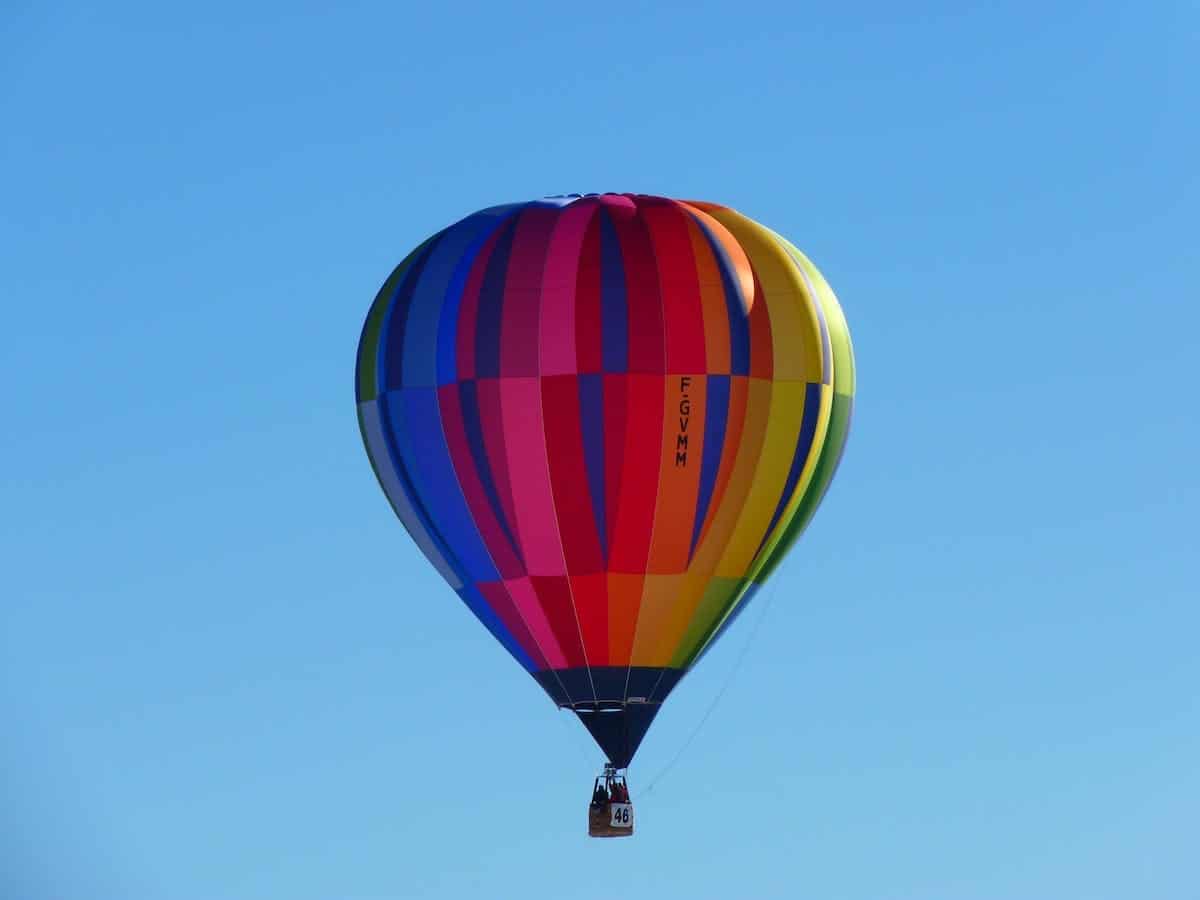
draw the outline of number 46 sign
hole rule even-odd
[[[625,803],[610,803],[610,827],[633,828],[633,808],[631,804]]]

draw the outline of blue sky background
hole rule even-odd
[[[4,305],[0,648],[0,896],[13,900],[363,900],[484,897],[1009,900],[1197,897],[1196,817],[1200,802],[1197,329],[1200,11],[1191,3],[823,4],[281,4],[17,3],[0,9],[0,301]],[[725,202],[792,238],[820,266],[844,301],[861,371],[854,433],[834,490],[778,579],[671,698],[631,770],[640,831],[632,841],[587,841],[584,809],[600,753],[476,623],[413,547],[378,490],[358,440],[351,373],[361,317],[388,270],[425,235],[482,206],[562,191],[640,191]],[[648,791],[726,685],[726,694],[673,768]]]

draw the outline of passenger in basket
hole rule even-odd
[[[598,807],[605,806],[608,802],[609,798],[604,786],[597,781],[592,800],[592,805]]]

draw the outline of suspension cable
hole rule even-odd
[[[773,579],[756,620],[741,650],[723,684],[691,733],[676,753],[648,784],[641,796],[649,796],[655,787],[678,763],[700,732],[733,682],[733,680],[747,657],[755,638],[763,623],[778,590],[780,578]]]

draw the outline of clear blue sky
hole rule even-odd
[[[477,897],[1008,900],[1193,900],[1200,886],[1195,856],[1200,784],[1197,393],[1200,14],[1194,4],[869,4],[201,4],[57,4],[17,0],[0,10],[0,300],[4,307],[0,649],[0,895],[7,900],[454,900]],[[351,371],[362,315],[387,271],[426,234],[482,206],[562,191],[639,191],[725,202],[790,237],[818,263],[840,295],[854,333],[860,376],[855,426],[843,466],[821,513],[777,580],[672,697],[631,771],[640,829],[633,841],[587,841],[584,810],[599,752],[474,621],[411,544],[378,489],[358,440]],[[647,793],[726,683],[729,689],[675,767]]]

